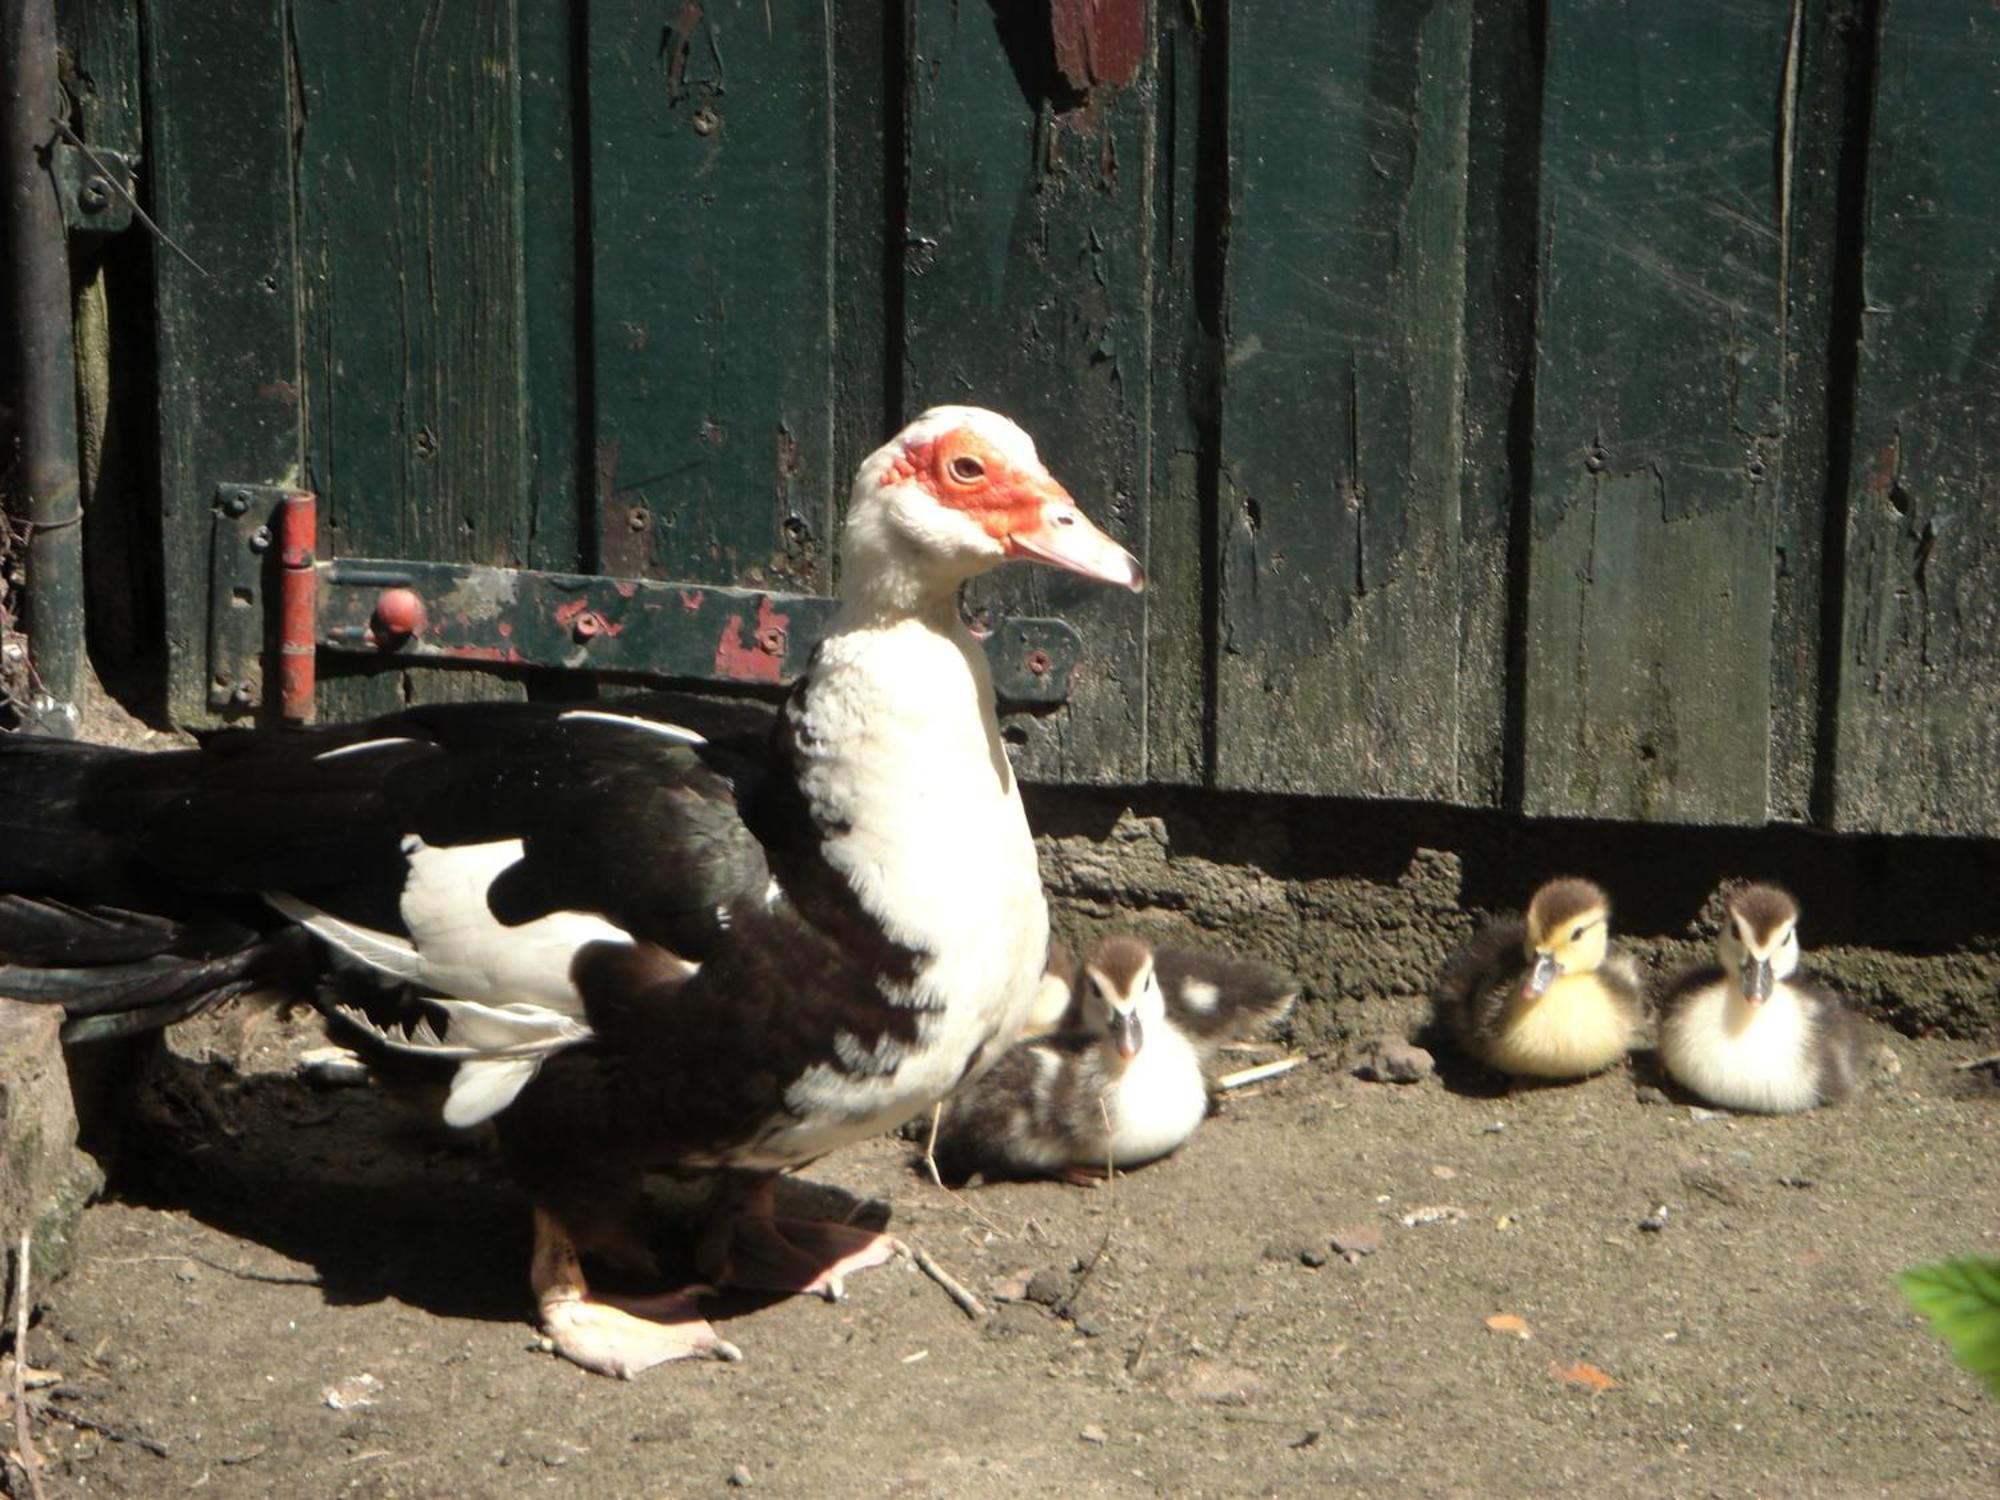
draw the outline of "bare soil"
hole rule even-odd
[[[2000,1096],[1983,1073],[1955,1070],[1968,1044],[1893,1038],[1901,1074],[1846,1105],[1800,1118],[1703,1117],[1683,1102],[1643,1102],[1644,1063],[1582,1084],[1496,1096],[1474,1083],[1366,1084],[1325,1055],[1282,1081],[1232,1095],[1178,1156],[1094,1190],[1039,1182],[944,1193],[916,1173],[908,1145],[883,1139],[819,1163],[787,1191],[790,1209],[883,1219],[988,1300],[988,1316],[970,1319],[917,1269],[896,1265],[856,1278],[847,1303],[717,1301],[717,1323],[746,1361],[667,1366],[630,1385],[589,1375],[538,1349],[526,1302],[526,1212],[478,1143],[452,1138],[376,1087],[325,1088],[296,1075],[294,1054],[321,1041],[315,1022],[253,1011],[184,1028],[130,1132],[114,1196],[84,1214],[77,1270],[51,1290],[29,1341],[30,1362],[62,1372],[35,1424],[47,1494],[638,1496],[755,1492],[809,1496],[1411,1494],[1966,1496],[1993,1492],[2000,1475],[2000,1413],[1900,1302],[1895,1273],[1935,1255],[2000,1251]],[[662,1244],[674,1244],[681,1201],[660,1204]],[[1333,1235],[1379,1247],[1350,1261],[1331,1249]],[[1529,1336],[1487,1327],[1496,1314],[1521,1319]]]

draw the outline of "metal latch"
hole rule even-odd
[[[838,601],[828,597],[606,576],[394,559],[316,558],[316,500],[308,493],[275,487],[227,484],[216,491],[211,572],[209,703],[219,713],[244,713],[273,698],[283,720],[302,723],[312,719],[316,655],[325,652],[394,663],[497,665],[630,674],[680,681],[783,685],[800,674],[832,620]],[[1082,644],[1076,630],[1061,619],[1022,617],[999,620],[983,639],[996,693],[1003,703],[1025,709],[1065,703]],[[275,681],[262,667],[275,656]]]

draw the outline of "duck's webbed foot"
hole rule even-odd
[[[734,1174],[722,1186],[698,1255],[701,1272],[717,1285],[842,1300],[846,1276],[909,1254],[906,1245],[892,1236],[823,1221],[776,1217],[773,1211],[775,1178],[772,1174]]]
[[[557,1353],[588,1370],[627,1380],[661,1363],[695,1356],[738,1361],[742,1356],[737,1347],[719,1336],[699,1311],[693,1295],[697,1288],[639,1297],[592,1294],[584,1278],[573,1239],[547,1211],[536,1208],[532,1278],[543,1327]]]

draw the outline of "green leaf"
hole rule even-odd
[[[1982,1257],[1963,1257],[1911,1268],[1898,1279],[1906,1298],[1927,1318],[1935,1332],[1949,1343],[1958,1362],[1984,1380],[1992,1394],[2000,1398],[2000,1260]]]

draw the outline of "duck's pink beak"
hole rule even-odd
[[[1018,494],[1009,512],[1021,519],[1009,528],[1002,540],[1008,557],[1031,559],[1138,592],[1145,587],[1144,571],[1136,558],[1107,535],[1085,516],[1071,496],[1051,478],[1020,487],[1030,493]]]

